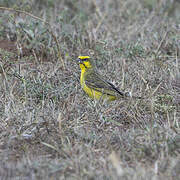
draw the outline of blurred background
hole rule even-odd
[[[180,165],[179,155],[180,143],[179,129],[180,125],[180,47],[180,0],[172,0],[90,0],[0,0],[0,175],[1,179],[126,179],[179,179]],[[79,83],[80,69],[76,60],[79,55],[90,55],[99,72],[122,91],[130,91],[136,96],[143,96],[143,100],[125,99],[107,104],[96,102],[88,98],[82,90]]]

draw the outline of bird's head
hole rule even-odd
[[[89,56],[78,56],[78,61],[80,65],[81,70],[84,70],[92,67],[92,64]]]

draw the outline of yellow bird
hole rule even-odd
[[[102,77],[99,73],[95,71],[95,69],[92,64],[91,60],[89,56],[79,56],[78,59],[80,66],[81,70],[81,74],[80,81],[82,89],[92,98],[97,100],[104,99],[102,100],[112,101],[123,97],[127,97],[130,96],[129,93],[124,93],[118,90],[114,85],[102,78]]]

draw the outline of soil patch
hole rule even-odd
[[[17,54],[18,51],[17,50],[16,42],[15,41],[1,40],[0,41],[0,48],[5,50],[9,52]],[[22,50],[22,54],[21,55],[22,57],[26,56],[30,56],[32,54],[31,50],[28,49],[23,47]]]

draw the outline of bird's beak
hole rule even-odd
[[[78,58],[77,61],[80,65],[82,62],[80,58]]]

